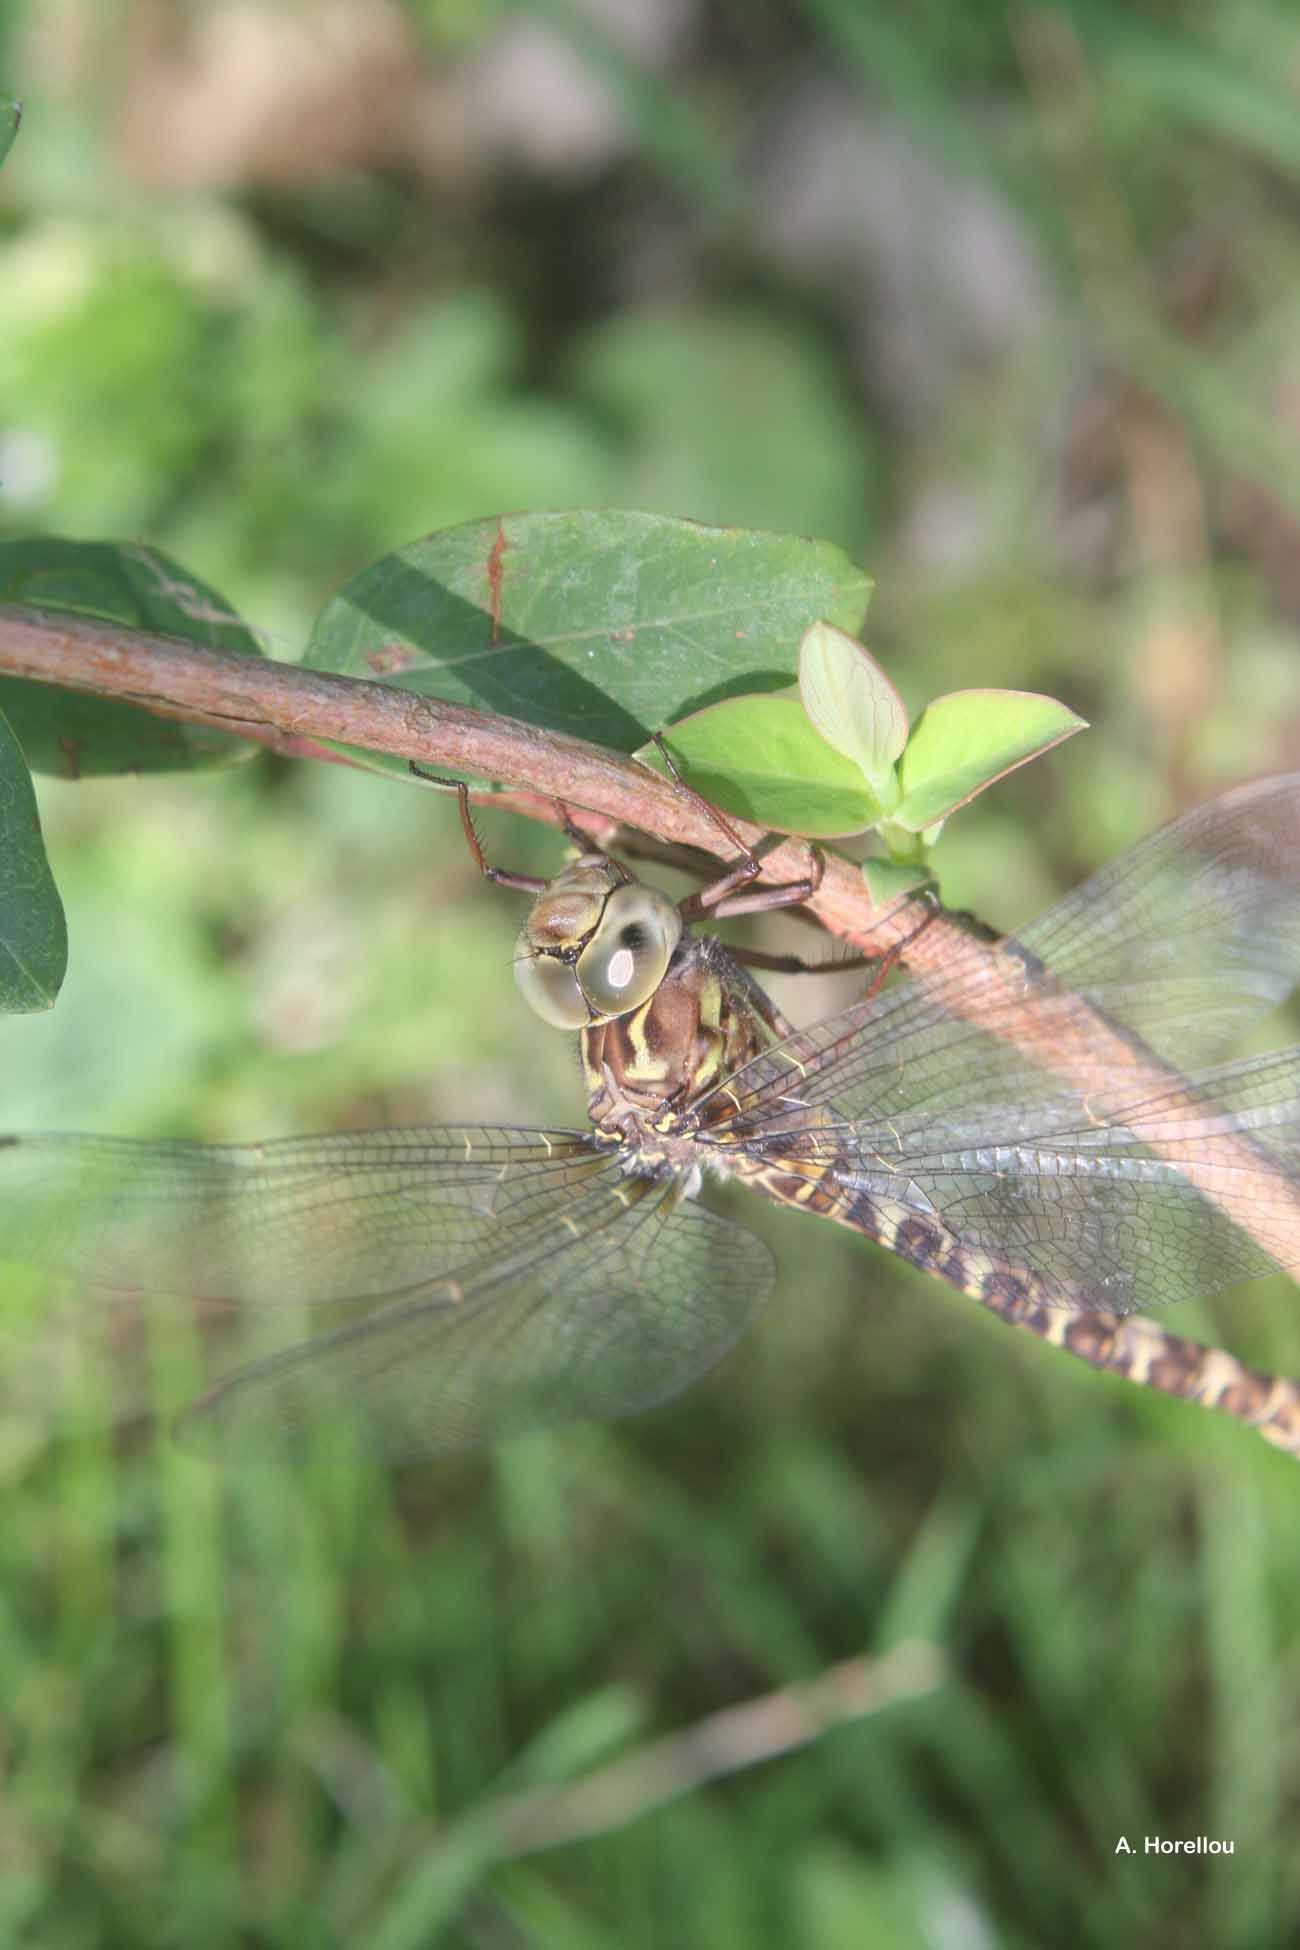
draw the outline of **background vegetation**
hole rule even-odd
[[[1298,762],[1300,49],[1286,0],[891,7],[866,0],[299,0],[299,5],[11,0],[0,19],[0,78],[28,115],[0,184],[0,526],[153,541],[219,588],[289,658],[326,593],[375,556],[435,526],[511,508],[613,503],[822,534],[852,546],[879,579],[868,637],[911,704],[958,684],[1024,685],[1065,698],[1095,729],[982,800],[939,851],[946,898],[1010,926],[1166,815],[1232,779]],[[42,1945],[664,1946],[1278,1945],[1300,1900],[1300,1472],[1240,1430],[1089,1374],[832,1229],[757,1213],[793,1275],[761,1330],[683,1401],[627,1428],[576,1430],[394,1477],[327,1451],[304,1477],[216,1477],[149,1435],[110,1439],[93,1368],[10,1389],[0,1442],[0,1939]],[[525,1019],[509,974],[516,905],[477,880],[442,801],[341,769],[261,761],[224,776],[42,787],[47,840],[70,914],[72,970],[56,1011],[4,1026],[0,1123],[220,1137],[438,1118],[579,1119],[572,1051]],[[720,1710],[911,1641],[940,1661],[933,1687],[782,1757],[654,1806],[646,1744]],[[619,1756],[628,1757],[634,1819],[536,1854],[496,1814],[503,1798]],[[1178,1323],[1300,1372],[1294,1289],[1257,1284]],[[524,868],[558,858],[555,836],[485,818],[491,856]],[[1232,1838],[1231,1859],[1144,1857],[1146,1836]]]

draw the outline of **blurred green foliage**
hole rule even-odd
[[[837,538],[877,577],[870,636],[909,705],[972,683],[1050,691],[1094,729],[985,797],[939,849],[945,896],[1006,925],[1221,780],[1296,762],[1298,693],[1294,12],[1283,0],[1168,0],[1016,9],[784,0],[640,8],[641,38],[571,4],[338,6],[294,43],[282,8],[189,8],[160,43],[146,6],[14,3],[0,17],[3,84],[27,109],[0,181],[0,518],[4,531],[147,539],[224,592],[276,653],[297,655],[323,598],[369,561],[433,528],[509,509],[626,503]],[[396,1479],[330,1450],[301,1478],[207,1474],[146,1423],[111,1435],[104,1406],[122,1365],[63,1353],[33,1380],[13,1295],[0,1448],[0,1938],[39,1945],[773,1946],[1131,1944],[1273,1950],[1296,1916],[1300,1603],[1295,1465],[1209,1417],[1086,1373],[830,1228],[756,1214],[792,1274],[762,1330],[691,1396],[635,1426],[575,1431]],[[218,777],[41,786],[45,836],[68,908],[73,960],[57,1010],[4,1026],[2,1123],[225,1137],[431,1118],[580,1119],[573,1052],[523,1020],[508,968],[518,907],[477,880],[445,801],[338,769],[262,761]],[[492,1812],[500,1797],[908,1638],[943,1649],[941,1688],[563,1849],[501,1861]],[[1255,1286],[1187,1324],[1264,1363],[1300,1372],[1294,1292]],[[559,857],[554,836],[485,815],[489,857],[537,872]],[[1145,1857],[1145,1835],[1232,1837],[1232,1858]],[[161,1321],[150,1359],[174,1385],[193,1352]]]

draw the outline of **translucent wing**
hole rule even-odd
[[[941,974],[902,984],[767,1052],[729,1079],[712,1107],[736,1105],[702,1135],[764,1155],[816,1159],[849,1196],[895,1201],[940,1221],[959,1239],[1040,1274],[1061,1303],[1122,1311],[1210,1291],[1228,1280],[1281,1267],[1300,1272],[1300,1051],[1170,1080],[1168,1091],[1127,1087],[1103,1071],[1087,1093],[1013,1046],[1018,1019],[1037,985],[1056,983],[1079,994],[1168,1065],[1198,1060],[1288,993],[1299,971],[1300,779],[1293,777],[1241,788],[1185,817],[1099,874],[1004,948],[1024,977],[990,1002],[983,947],[958,948]],[[1247,1235],[1184,1174],[1222,1157],[1238,1139],[1261,1164]],[[976,996],[987,1028],[964,1019]]]
[[[37,1135],[0,1139],[0,1258],[10,1257],[68,1273],[94,1288],[178,1292],[209,1300],[293,1306],[380,1300],[432,1282],[440,1271],[503,1252],[538,1208],[559,1207],[593,1174],[609,1170],[609,1160],[581,1133],[449,1127],[383,1130],[251,1145],[154,1144],[108,1137]]]
[[[1044,968],[1172,1069],[1200,1068],[1300,983],[1300,773],[1238,787],[1174,822],[1103,870],[1002,946],[1005,956],[1022,958],[1026,992]],[[845,1117],[882,1123],[899,1110],[951,1131],[1031,1132],[1080,1101],[1055,1074],[1012,1049],[1023,999],[1013,991],[989,1000],[985,946],[955,947],[945,968],[891,989],[757,1059],[730,1082],[762,1112],[810,1059],[818,1074],[808,1101],[833,1100]],[[978,996],[983,1028],[967,1020],[969,998]]]
[[[1014,938],[1111,1020],[1128,1028],[1170,1067],[1189,1069],[1215,1062],[1252,1023],[1282,1002],[1300,982],[1300,773],[1248,782],[1192,810],[1106,866]]]
[[[1281,1270],[1300,1275],[1300,1050],[1293,1049],[1178,1081],[1162,1094],[1089,1099],[1090,1119],[1071,1128],[1054,1128],[1015,1143],[912,1153],[905,1162],[908,1175],[956,1235],[1045,1276],[1058,1303],[1126,1312],[1214,1291],[1233,1280]],[[1247,1233],[1189,1179],[1200,1172],[1234,1192],[1253,1164]],[[880,1178],[857,1147],[845,1181],[864,1187]]]
[[[589,1187],[566,1212],[541,1222],[514,1263],[502,1269],[486,1263],[464,1278],[460,1299],[396,1302],[358,1325],[344,1327],[243,1370],[210,1392],[182,1418],[181,1437],[206,1450],[234,1456],[256,1450],[268,1428],[292,1431],[341,1415],[360,1415],[382,1451],[395,1456],[430,1454],[495,1441],[530,1429],[580,1417],[612,1417],[643,1409],[681,1390],[716,1362],[753,1321],[771,1291],[772,1256],[757,1238],[688,1200],[671,1210],[654,1192],[631,1207],[614,1208],[610,1185]]]
[[[357,1416],[385,1454],[405,1456],[449,1451],[577,1416],[610,1416],[645,1407],[684,1387],[722,1356],[758,1313],[773,1283],[771,1254],[751,1235],[651,1181],[625,1178],[616,1159],[576,1134],[445,1129],[380,1132],[246,1147],[163,1146],[77,1137],[14,1139],[0,1145],[0,1256],[73,1272],[100,1286],[182,1290],[235,1303],[280,1300],[330,1304],[343,1323],[248,1366],[214,1388],[182,1418],[188,1440],[238,1458],[324,1417]]]

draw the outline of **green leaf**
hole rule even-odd
[[[326,607],[313,633],[306,664],[503,714],[629,752],[672,719],[728,696],[787,687],[796,675],[798,639],[819,616],[857,628],[871,587],[869,579],[834,545],[754,531],[711,528],[674,518],[617,510],[504,516],[441,531],[384,558],[353,579]]]
[[[247,655],[261,654],[254,638],[222,597],[159,550],[133,544],[91,543],[41,537],[0,543],[0,601],[109,621]],[[183,770],[226,765],[252,757],[257,747],[228,733],[159,718],[116,699],[100,698],[54,686],[0,677],[0,703],[34,770],[65,778]]]
[[[906,896],[934,886],[933,876],[923,866],[874,856],[863,863],[862,870],[872,901],[876,906],[883,907]]]
[[[904,798],[892,812],[893,821],[911,833],[921,833],[1009,772],[1085,728],[1087,723],[1057,700],[1039,694],[1006,690],[972,690],[944,695],[929,704],[916,723],[899,765]]]
[[[746,696],[713,705],[674,725],[663,734],[665,744],[690,785],[718,807],[771,830],[827,838],[858,832],[875,823],[882,811],[858,767],[827,745],[813,728],[796,694]],[[653,745],[636,754],[644,763],[665,770]]]
[[[22,112],[22,104],[11,98],[0,96],[0,166],[4,163],[16,137],[21,120]]]
[[[892,682],[868,650],[852,636],[830,624],[819,622],[806,633],[799,651],[799,692],[807,714],[825,742],[860,766],[873,793],[886,811],[898,802],[899,792],[895,764],[906,744],[909,726],[906,708]]]
[[[31,777],[20,746],[4,717],[0,714],[0,1010],[27,1012],[51,1008],[63,980],[67,962],[67,933],[62,904],[45,856]]]

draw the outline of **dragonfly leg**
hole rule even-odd
[[[467,784],[462,781],[447,778],[427,770],[414,761],[407,761],[413,775],[427,782],[456,789],[461,825],[472,858],[481,875],[494,884],[524,892],[541,893],[549,882],[538,876],[517,874],[493,867],[485,858],[473,821]]]
[[[807,961],[795,954],[782,954],[728,944],[728,952],[733,959],[745,965],[771,972],[790,974],[834,974],[863,967],[874,966],[880,957],[863,954],[856,954],[814,962]]]
[[[937,897],[927,890],[916,897],[926,910],[911,931],[877,957],[866,958],[874,963],[875,971],[862,1000],[872,1000],[881,989],[890,972],[905,955],[907,951],[935,920],[941,910]]]
[[[730,890],[736,884],[731,873],[690,897],[693,911],[685,918],[692,918],[695,913],[711,915],[716,920],[781,909],[803,904],[817,891],[824,871],[824,855],[814,844],[812,851],[817,870],[798,880],[736,893]]]
[[[728,951],[736,961],[771,972],[825,974],[867,967],[876,971],[864,1000],[874,995],[889,973],[942,910],[936,894],[928,889],[905,897],[919,902],[925,910],[910,931],[887,950],[877,954],[859,953],[813,963],[795,954],[780,954],[744,947],[730,946]],[[972,927],[991,939],[997,939],[996,932],[975,921]],[[722,919],[738,910],[728,907],[722,910]],[[772,891],[780,895],[786,891],[779,888]],[[974,918],[957,914],[956,919]],[[821,863],[820,849],[815,850]]]
[[[712,820],[736,851],[737,858],[723,874],[679,903],[683,918],[689,920],[709,915],[716,919],[801,905],[817,891],[824,873],[824,855],[819,847],[811,845],[812,871],[797,881],[741,893],[736,890],[748,888],[761,872],[763,850],[778,842],[778,836],[770,836],[757,851],[749,847],[722,813],[684,779],[659,732],[652,738],[674,783]]]
[[[859,953],[817,962],[810,962],[795,954],[782,954],[728,944],[728,953],[734,961],[769,972],[793,974],[836,974],[845,970],[868,968],[875,972],[863,999],[870,999],[882,985],[890,971],[906,954],[907,950],[929,926],[940,910],[934,896],[923,896],[928,910],[905,937],[880,954]]]

